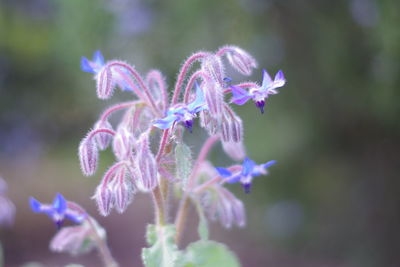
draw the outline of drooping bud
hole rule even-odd
[[[204,94],[206,102],[208,107],[209,113],[214,118],[218,119],[222,116],[224,100],[223,95],[223,88],[217,83],[212,81],[208,81],[206,82],[205,83],[204,90]]]
[[[225,109],[226,111],[223,118],[221,122],[221,132],[222,140],[225,142],[239,142],[242,140],[243,126],[242,121],[239,116],[237,116],[226,104]]]
[[[110,134],[106,133],[97,133],[94,138],[97,144],[100,149],[101,150],[105,150],[109,145],[111,143],[112,137]],[[100,120],[95,124],[94,129],[94,130],[101,129],[106,129],[113,130],[112,125],[107,121],[109,120]]]
[[[124,167],[116,171],[115,181],[114,186],[114,190],[113,188],[115,199],[115,207],[119,213],[123,213],[132,200],[134,192],[133,189],[131,182],[127,177],[128,173],[128,169]]]
[[[143,133],[138,142],[137,148],[137,152],[135,160],[135,166],[137,170],[137,177],[136,184],[139,189],[143,191],[149,191],[153,189],[157,186],[158,182],[157,177],[157,166],[155,158],[151,151],[149,146],[148,133]]]
[[[224,197],[229,204],[231,210],[233,222],[235,224],[239,227],[244,227],[246,223],[246,219],[244,206],[242,202],[234,196],[231,192],[224,188],[221,188],[223,197]]]
[[[87,176],[92,176],[96,171],[98,163],[98,149],[89,134],[89,136],[83,139],[80,144],[79,149],[79,156],[81,169],[84,175]]]
[[[222,145],[223,149],[227,155],[231,157],[233,160],[237,161],[241,161],[245,158],[246,154],[245,148],[243,144],[243,142],[222,142]]]
[[[50,250],[54,252],[60,252],[68,253],[75,256],[81,254],[88,252],[94,248],[94,244],[90,237],[91,230],[86,223],[78,226],[65,227],[58,231],[50,242]]]
[[[114,196],[112,191],[111,186],[105,185],[102,183],[97,187],[95,195],[93,197],[95,200],[97,204],[99,211],[102,216],[107,216],[109,215],[114,204]]]
[[[202,60],[202,70],[215,82],[219,83],[221,87],[224,83],[223,78],[224,80],[225,75],[224,74],[224,67],[221,60],[218,56],[214,55],[210,55],[208,56]]]
[[[99,73],[94,77],[96,77],[97,85],[97,94],[98,98],[105,100],[111,97],[114,91],[115,85],[113,81],[113,78],[111,70],[106,66],[99,71]]]
[[[211,135],[215,135],[218,131],[218,121],[212,117],[211,116],[208,110],[203,110],[205,111],[200,112],[199,119],[200,117],[200,125],[201,127],[206,129],[210,136]]]
[[[117,131],[115,136],[113,140],[113,149],[114,153],[118,160],[122,161],[123,160],[128,160],[132,156],[134,145],[134,138],[131,132],[129,132],[127,128],[123,126],[120,126]]]
[[[253,68],[257,68],[257,63],[255,59],[249,54],[245,51],[238,47],[234,46],[230,47],[229,51],[227,54],[227,58],[230,64],[240,73],[246,76],[247,76],[251,75]]]

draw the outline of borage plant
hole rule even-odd
[[[208,220],[218,220],[227,229],[234,225],[242,227],[246,224],[244,204],[225,187],[225,183],[240,183],[246,193],[250,192],[251,185],[254,177],[268,174],[267,169],[276,162],[274,160],[259,165],[247,157],[243,143],[243,125],[241,119],[225,100],[225,94],[232,94],[231,103],[242,105],[252,98],[257,107],[264,113],[265,100],[286,82],[281,70],[272,79],[266,70],[263,71],[262,85],[255,82],[234,83],[225,75],[224,56],[234,69],[248,77],[257,66],[256,59],[237,46],[224,46],[214,53],[201,51],[190,56],[184,63],[178,75],[170,102],[167,85],[163,76],[158,70],[150,70],[144,78],[132,65],[122,61],[114,60],[106,62],[98,50],[92,60],[82,57],[81,70],[92,73],[97,84],[97,96],[101,99],[109,99],[117,87],[125,91],[130,91],[136,96],[135,100],[116,104],[105,110],[79,146],[79,157],[83,174],[87,176],[95,175],[98,163],[99,150],[104,150],[111,145],[116,161],[105,173],[93,196],[102,215],[108,216],[113,208],[120,213],[125,211],[138,191],[151,194],[154,203],[155,215],[155,224],[148,225],[146,234],[148,247],[143,249],[142,256],[144,266],[240,266],[238,259],[226,246],[208,239]],[[104,232],[90,216],[75,204],[59,204],[64,201],[59,195],[52,205],[42,207],[37,201],[32,200],[33,210],[47,212],[60,227],[63,218],[67,217],[82,225],[80,229],[69,233],[64,229],[58,235],[59,244],[64,239],[77,240],[78,244],[71,243],[69,252],[81,252],[84,236],[95,242],[107,266],[117,266],[106,246]],[[183,249],[180,244],[190,205],[194,205],[198,214],[199,222],[198,230],[200,239]],[[192,132],[197,116],[200,121],[200,126],[208,132],[209,136],[202,146],[198,155],[194,158],[190,147],[182,141],[186,129]],[[215,167],[206,159],[209,152],[217,142],[221,142],[223,149],[234,161],[241,162],[225,168]],[[173,189],[180,201],[174,221],[169,214],[171,198],[169,194]],[[117,126],[110,125],[109,117],[121,109],[125,112]],[[198,61],[198,70],[191,71],[192,67]]]

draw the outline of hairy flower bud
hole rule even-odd
[[[106,66],[99,71],[99,73],[94,77],[96,77],[97,85],[97,94],[98,98],[105,100],[111,97],[114,91],[115,85],[113,81],[113,76],[111,70]]]
[[[213,135],[217,134],[218,130],[218,121],[215,119],[210,115],[208,110],[203,110],[205,111],[200,112],[199,119],[200,117],[200,123],[201,127],[205,128],[209,134],[209,135]]]
[[[128,131],[129,130],[125,127],[119,127],[113,140],[113,149],[114,153],[118,160],[121,160],[119,161],[130,159],[132,155],[134,146],[134,139],[132,133]]]
[[[105,150],[109,145],[111,143],[112,137],[110,134],[106,133],[97,133],[94,138],[97,144],[100,149],[101,150]],[[101,129],[106,129],[113,130],[112,125],[107,121],[109,120],[100,120],[95,124],[94,129],[94,130]]]
[[[224,67],[221,60],[218,56],[214,55],[210,55],[208,56],[202,60],[202,69],[213,81],[218,83],[221,87],[224,84],[223,80],[225,76],[224,73]]]
[[[204,90],[204,94],[206,102],[208,107],[209,113],[212,117],[218,119],[222,116],[224,100],[223,95],[223,89],[218,83],[210,81],[206,81],[208,82],[205,82]]]
[[[245,158],[246,154],[245,148],[244,147],[243,142],[223,142],[222,140],[222,145],[223,149],[227,155],[231,157],[233,160],[237,161],[241,161]]]
[[[137,170],[137,187],[141,190],[145,191],[149,191],[153,189],[157,186],[158,182],[157,177],[157,164],[154,156],[151,151],[149,146],[148,133],[143,133],[138,143],[137,150],[137,154],[135,160],[135,166]]]
[[[113,190],[114,191],[115,203],[115,207],[119,213],[123,213],[126,209],[130,202],[132,201],[134,192],[133,189],[131,182],[127,177],[129,173],[127,168],[123,167],[116,171],[115,179],[116,179]]]
[[[221,132],[222,140],[225,142],[239,142],[242,140],[243,126],[242,121],[227,105],[226,108],[227,112],[225,115],[221,123]]]
[[[240,73],[246,76],[247,76],[251,75],[253,68],[257,68],[257,63],[255,59],[245,51],[240,48],[233,46],[234,47],[230,47],[229,51],[227,54],[227,58],[230,64]]]
[[[114,196],[112,191],[111,186],[104,185],[102,182],[97,188],[96,191],[95,195],[93,197],[95,200],[97,204],[100,214],[104,216],[108,216],[114,204]]]
[[[96,145],[90,137],[90,134],[89,136],[83,139],[80,144],[79,149],[79,156],[81,169],[84,175],[87,176],[92,176],[96,171],[98,163],[98,149]]]
[[[81,254],[88,252],[94,248],[94,244],[90,238],[91,231],[87,224],[83,224],[81,225],[68,227],[64,227],[56,233],[56,234],[50,242],[50,250],[56,252],[65,252],[75,256]]]

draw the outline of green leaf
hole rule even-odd
[[[197,200],[195,203],[196,208],[199,218],[198,233],[201,239],[202,240],[206,240],[209,238],[208,223],[207,219],[204,213],[203,207],[201,205]]]
[[[143,262],[146,267],[173,267],[177,266],[177,261],[180,256],[180,252],[179,252],[175,243],[174,244],[174,239],[176,232],[174,225],[168,225],[162,226],[148,225],[146,234],[146,238],[148,243],[151,247],[147,248],[143,248],[142,253],[142,258]]]
[[[231,251],[223,244],[213,241],[201,240],[190,244],[185,251],[185,253],[182,258],[182,265],[179,266],[188,267],[237,267],[241,266],[239,261],[234,253]]]
[[[188,178],[191,172],[192,164],[192,157],[190,148],[185,144],[182,142],[177,144],[175,149],[176,167],[176,176],[182,183],[183,188],[185,188],[187,183]]]

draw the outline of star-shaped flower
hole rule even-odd
[[[30,199],[30,205],[33,211],[39,213],[45,213],[54,221],[58,228],[62,226],[64,219],[67,218],[76,223],[81,223],[85,219],[85,215],[78,213],[69,209],[68,210],[67,202],[63,196],[58,192],[52,204],[44,204],[32,197]]]
[[[197,113],[208,108],[207,107],[202,89],[201,89],[196,82],[196,96],[193,102],[187,104],[178,104],[168,110],[166,116],[162,119],[155,121],[154,126],[155,126],[161,129],[167,129],[173,126],[175,123],[182,122],[186,128],[188,128],[190,132],[192,132],[193,120],[197,115]]]
[[[273,80],[272,79],[266,70],[263,70],[263,81],[261,86],[256,88],[252,88],[248,91],[240,87],[236,86],[231,86],[231,90],[233,95],[231,102],[236,104],[241,105],[245,104],[249,99],[253,99],[256,106],[260,109],[261,113],[264,113],[265,100],[269,95],[273,95],[278,93],[276,89],[285,85],[286,81],[284,75],[282,71],[278,71]]]
[[[93,60],[91,62],[88,58],[84,57],[81,58],[81,70],[85,72],[93,73],[96,76],[106,64],[103,56],[101,52],[101,51],[98,50],[94,52],[93,56]],[[118,73],[113,72],[113,76],[118,85],[120,86],[122,90],[126,91],[128,90],[132,90],[130,86],[122,79]]]
[[[229,183],[235,183],[240,182],[242,185],[246,193],[249,193],[250,191],[252,181],[255,176],[265,175],[268,174],[267,168],[275,164],[276,162],[274,159],[266,163],[258,165],[252,160],[246,157],[243,162],[241,171],[235,172],[230,171],[226,168],[218,167],[216,168],[221,177],[226,178],[222,181]]]

